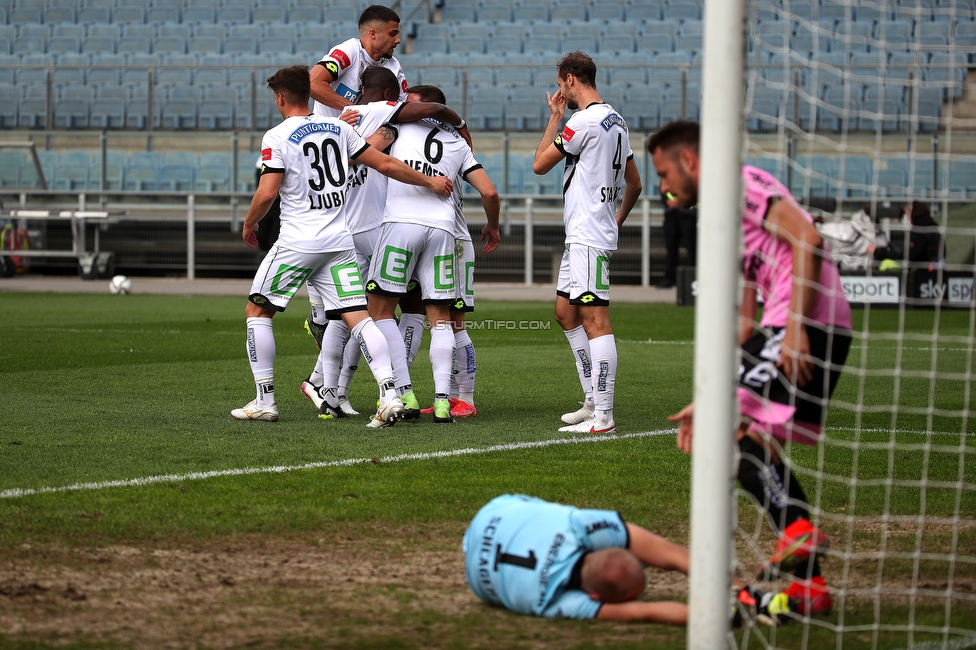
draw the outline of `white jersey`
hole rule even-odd
[[[452,126],[430,119],[397,125],[399,135],[391,148],[390,155],[401,160],[411,167],[427,176],[446,176],[452,179],[463,178],[471,171],[480,167],[467,143]],[[439,228],[454,234],[459,193],[453,192],[449,198],[435,194],[422,187],[404,184],[389,178],[384,222],[396,222],[411,223]]]
[[[463,190],[462,179],[459,175],[454,178],[455,212],[455,218],[454,235],[456,239],[463,241],[471,241],[471,236],[467,226],[463,208]],[[469,172],[482,166],[478,165]]]
[[[353,249],[352,237],[346,228],[343,214],[350,159],[360,155],[369,145],[353,128],[334,118],[310,115],[290,117],[266,133],[262,141],[262,174],[282,173],[279,193],[281,204],[281,223],[279,241],[292,250],[311,253]]]
[[[373,60],[364,49],[359,38],[352,38],[332,48],[330,52],[319,61],[318,65],[323,65],[336,78],[330,85],[339,96],[355,104],[361,92],[361,77],[366,68],[377,65],[390,69],[397,77],[400,87],[400,101],[406,100],[408,85],[400,63],[395,57],[382,58],[378,61]],[[314,101],[313,114],[333,117],[337,116],[342,112]]]
[[[378,227],[382,223],[387,193],[387,176],[360,164],[353,164],[350,169],[349,184],[347,188],[346,211],[345,216],[347,229],[354,235]],[[382,125],[395,120],[403,106],[403,102],[388,102],[383,101],[349,107],[345,110],[352,110],[360,112],[360,119],[355,128],[364,138],[374,134]]]
[[[634,157],[630,146],[628,128],[624,120],[608,103],[593,103],[570,117],[554,144],[566,157],[563,185],[564,203],[564,220],[567,244],[583,244],[605,250],[616,250],[617,244],[616,204],[621,198],[626,162]]]

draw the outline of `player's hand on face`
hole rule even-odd
[[[360,119],[360,115],[359,111],[352,109],[348,109],[343,112],[339,115],[339,119],[344,122],[353,127],[357,126]]]
[[[547,93],[547,102],[552,114],[563,115],[568,102],[559,89],[555,94]]]
[[[257,233],[258,228],[257,224],[250,225],[244,224],[242,232],[242,237],[244,241],[249,247],[254,248],[258,246]]]
[[[487,225],[482,229],[481,239],[484,243],[484,253],[492,253],[497,249],[500,241],[500,234],[498,228],[493,228],[489,225]]]
[[[446,177],[441,176],[437,177],[431,177],[429,187],[432,192],[446,196],[450,196],[453,190],[453,185],[452,180]]]
[[[679,424],[677,439],[677,447],[687,454],[691,454],[692,444],[694,403],[688,405],[676,414],[669,416],[668,420]]]
[[[795,321],[791,320],[787,327],[781,346],[781,354],[778,366],[790,382],[794,382],[794,371],[796,375],[796,386],[802,387],[813,378],[813,363],[810,357],[810,349],[808,336],[805,327],[800,324],[792,326]]]

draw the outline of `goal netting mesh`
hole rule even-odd
[[[821,566],[834,604],[829,614],[801,618],[782,628],[748,628],[729,642],[741,647],[838,648],[976,648],[976,423],[972,422],[974,334],[973,277],[976,230],[976,89],[968,85],[971,63],[976,66],[976,16],[969,0],[899,0],[868,2],[768,0],[747,5],[746,162],[774,173],[816,217],[842,273],[844,288],[854,308],[853,344],[832,402],[819,446],[789,445],[784,450],[811,504],[813,522],[827,534],[832,544]],[[749,581],[775,544],[773,530],[746,493],[739,490],[736,529],[736,568]],[[768,578],[766,588],[785,589],[790,578]]]

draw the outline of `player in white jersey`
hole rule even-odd
[[[386,150],[395,139],[395,124],[431,118],[454,124],[466,141],[471,140],[463,119],[442,103],[407,103],[396,101],[400,90],[397,78],[386,68],[375,66],[364,71],[362,92],[357,104],[345,110],[358,115],[357,131],[379,150]],[[361,269],[367,269],[377,240],[386,204],[387,176],[370,171],[365,166],[354,164],[350,169],[345,206],[346,225],[355,243],[357,261]],[[341,368],[318,366],[302,385],[302,392],[312,399],[318,409],[322,407],[322,395],[332,388],[336,391],[339,410],[343,415],[357,415],[347,398],[348,388],[360,360],[360,349],[341,320],[331,320],[322,341],[323,346],[344,347]],[[406,371],[404,344],[395,322],[381,321],[376,324],[381,327],[390,347],[395,378]],[[420,416],[419,406],[412,392],[400,396],[405,405],[405,420]]]
[[[387,203],[383,224],[370,268],[367,286],[371,316],[377,321],[394,319],[396,306],[414,277],[419,283],[427,317],[431,325],[430,356],[435,385],[434,422],[451,423],[449,396],[455,346],[455,337],[451,326],[449,307],[455,300],[455,211],[458,203],[455,195],[445,199],[415,192],[410,186],[392,180],[388,184]],[[453,127],[433,120],[400,125],[397,139],[391,148],[391,154],[425,175],[468,178],[471,173],[481,168],[467,143]],[[498,198],[491,182],[476,188],[485,196]],[[411,384],[397,387],[399,394],[413,389]]]
[[[400,18],[396,12],[382,5],[371,5],[363,11],[359,19],[359,37],[347,40],[332,48],[310,72],[311,95],[314,100],[313,112],[318,115],[338,116],[345,107],[356,103],[362,89],[362,74],[367,68],[377,65],[390,69],[397,77],[400,88],[399,100],[404,99],[408,85],[400,64],[394,56],[394,50],[400,42],[399,29]]]
[[[595,433],[608,433],[616,430],[612,412],[617,356],[609,315],[610,283],[610,258],[617,245],[618,230],[636,203],[642,188],[640,178],[630,145],[627,125],[613,107],[602,101],[596,87],[596,67],[590,56],[578,51],[565,55],[557,65],[558,92],[546,95],[551,117],[534,158],[533,172],[544,175],[559,162],[565,160],[563,187],[566,246],[558,276],[555,315],[572,347],[584,397],[582,409],[562,416],[562,421],[568,425],[559,431]],[[567,107],[580,110],[569,118],[561,132],[559,128]]]
[[[362,280],[342,213],[350,158],[407,183],[414,183],[450,197],[454,186],[448,178],[431,178],[370,147],[354,129],[337,119],[308,115],[309,83],[307,66],[294,66],[279,70],[267,80],[284,121],[266,133],[262,142],[263,173],[243,225],[242,237],[249,246],[257,246],[256,227],[278,194],[281,199],[281,228],[279,237],[255,274],[247,306],[247,352],[258,393],[255,400],[231,413],[235,419],[276,421],[279,415],[274,396],[273,373],[275,350],[272,319],[276,312],[283,311],[305,281],[317,287],[325,302],[327,313],[342,318],[362,345],[380,389],[380,407],[369,426],[384,426],[393,423],[403,412],[403,404],[396,395],[388,349],[384,337],[368,315]]]
[[[465,326],[465,313],[474,310],[474,248],[463,210],[463,186],[460,178],[456,178],[454,191],[456,196],[455,233],[455,256],[457,298],[450,308],[452,327],[455,337],[456,350],[449,402],[451,415],[455,418],[473,417],[478,413],[474,403],[474,389],[476,373],[476,351]],[[481,237],[484,242],[484,253],[491,253],[496,250],[500,240],[499,219],[500,201],[492,183],[484,169],[478,169],[468,174],[467,181],[475,187],[485,189],[481,193],[483,206],[488,217],[488,224],[483,228]],[[407,102],[445,102],[446,98],[440,89],[431,85],[417,85],[409,88]],[[433,407],[420,412],[433,414]],[[404,318],[401,314],[401,327]]]
[[[339,115],[345,107],[354,104],[361,92],[362,76],[366,68],[372,65],[379,65],[389,68],[397,77],[400,89],[398,100],[404,99],[407,83],[399,63],[392,54],[399,43],[399,16],[395,11],[380,5],[373,5],[366,8],[359,17],[359,37],[350,39],[334,47],[310,70],[311,94],[314,114],[334,117]],[[305,327],[320,349],[327,324],[321,299],[314,287],[309,287],[311,314],[305,323]],[[347,403],[343,403],[344,412],[351,415],[355,412]]]

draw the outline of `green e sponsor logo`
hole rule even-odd
[[[412,257],[412,252],[387,245],[384,251],[382,263],[380,270],[380,274],[381,278],[393,282],[406,284],[408,279],[406,273]]]
[[[450,289],[454,287],[454,255],[434,256],[434,286],[436,290]]]
[[[335,265],[330,268],[333,281],[336,287],[338,297],[343,298],[364,294],[364,289],[358,265],[354,262]]]
[[[597,272],[595,285],[596,289],[602,291],[609,290],[609,272],[610,258],[606,256],[597,256],[596,265],[596,270]]]
[[[474,295],[473,285],[474,283],[474,262],[465,262],[465,281],[464,294],[470,296]]]
[[[305,268],[281,264],[272,280],[271,287],[271,292],[278,295],[289,297],[293,297],[295,293],[302,285],[312,273],[312,269]]]

